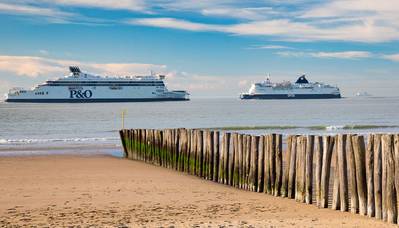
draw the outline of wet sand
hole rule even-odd
[[[390,227],[387,223],[346,212],[333,211],[329,209],[319,209],[312,205],[304,205],[288,199],[278,198],[259,193],[248,192],[201,179],[175,171],[142,163],[104,155],[85,156],[56,155],[58,156],[34,156],[0,157],[0,227],[15,226],[48,226],[53,227],[68,226],[121,227],[162,226],[167,227],[208,226],[227,225],[225,226],[293,227]]]

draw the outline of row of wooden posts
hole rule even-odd
[[[398,223],[399,170],[399,135],[385,134],[368,134],[367,139],[362,135],[340,134],[335,136],[291,135],[284,137],[280,134],[270,134],[261,136],[199,129],[167,129],[163,130],[147,129],[124,129],[119,132],[127,159],[138,160],[188,173],[209,180],[251,191],[260,192],[282,197],[287,197],[306,204],[314,204],[320,208],[330,208],[334,210],[348,211],[394,223]]]

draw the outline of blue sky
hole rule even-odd
[[[9,88],[17,86],[30,87],[47,79],[61,76],[68,73],[66,67],[72,64],[79,65],[83,70],[99,74],[147,74],[152,70],[166,75],[169,87],[175,89],[188,89],[194,97],[236,97],[241,92],[247,90],[252,82],[263,80],[269,72],[273,81],[295,80],[298,74],[306,73],[311,81],[321,81],[339,86],[345,96],[351,96],[358,91],[366,91],[377,96],[397,96],[399,85],[399,2],[395,0],[332,0],[328,1],[314,0],[286,0],[252,1],[224,0],[220,1],[168,0],[147,1],[141,0],[99,1],[89,0],[0,0],[0,93],[5,93]]]

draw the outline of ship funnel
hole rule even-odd
[[[81,73],[81,71],[79,67],[77,66],[69,66],[69,68],[70,72],[75,74],[80,73]]]

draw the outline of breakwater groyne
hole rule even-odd
[[[278,197],[287,197],[301,203],[312,204],[320,208],[329,208],[335,210],[346,211],[383,220],[392,223],[398,223],[399,169],[399,134],[370,134],[366,136],[350,134],[326,135],[284,135],[279,134],[257,135],[249,135],[232,132],[195,129],[180,129],[159,130],[153,129],[124,129],[119,131],[126,158],[141,161],[187,173],[208,180],[250,191],[269,194]]]

